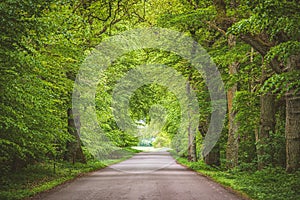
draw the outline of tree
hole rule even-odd
[[[284,77],[291,73],[295,74],[299,74],[299,34],[297,30],[299,26],[299,16],[297,15],[299,7],[297,1],[283,1],[269,0],[271,1],[264,2],[256,1],[250,4],[250,6],[255,12],[248,18],[236,23],[231,29],[231,33],[238,35],[243,41],[249,44],[265,58],[265,62],[270,65],[274,72]],[[298,96],[298,81],[291,77],[285,81],[278,82],[276,86],[287,84],[288,88],[280,88],[280,94],[285,92],[287,105],[286,110],[286,125],[285,129],[287,162],[286,170],[290,172],[299,168],[299,163],[300,159],[299,148],[300,145],[299,140],[300,135],[298,128],[300,117],[296,114],[300,103]]]
[[[237,166],[238,164],[239,138],[238,129],[238,124],[236,120],[236,116],[238,111],[233,109],[233,105],[234,99],[238,90],[238,86],[235,82],[228,90],[227,94],[228,108],[228,119],[229,123],[228,134],[228,139],[226,152],[227,166],[229,168],[233,168]],[[229,65],[229,75],[233,76],[237,74],[239,63],[236,61]],[[228,45],[230,49],[236,45],[236,40],[235,36],[229,34],[228,39]]]
[[[52,71],[44,65],[44,58],[39,50],[43,47],[42,42],[42,38],[50,31],[47,27],[47,22],[41,21],[44,11],[48,9],[52,1],[38,1],[34,3],[26,1],[4,1],[0,3],[1,21],[1,45],[0,54],[1,62],[0,66],[1,76],[0,80],[1,84],[1,107],[0,111],[1,121],[0,129],[1,129],[0,139],[1,145],[1,171],[17,170],[27,165],[54,155],[56,152],[56,146],[63,142],[68,138],[64,131],[66,127],[60,120],[65,117],[60,110],[63,106],[63,101],[55,101],[57,93],[62,91],[60,87],[55,87],[53,83],[50,79],[60,74],[61,70]]]
[[[275,95],[270,92],[266,94],[262,94],[260,98],[260,121],[259,128],[256,141],[257,145],[258,169],[262,169],[266,166],[271,164],[270,139],[270,135],[271,133],[275,133],[275,122],[276,124],[275,116],[276,112],[275,99]],[[266,72],[263,68],[262,73],[262,85],[264,82],[267,78]]]

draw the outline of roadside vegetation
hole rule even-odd
[[[237,167],[229,170],[224,167],[213,167],[208,165],[202,160],[195,162],[190,162],[185,158],[177,157],[177,162],[193,170],[198,172],[203,175],[208,177],[226,187],[232,189],[240,195],[247,198],[257,200],[291,200],[300,199],[300,190],[299,192],[300,184],[300,170],[292,174],[287,173],[284,168],[278,167],[276,168],[272,167],[268,167],[262,170],[258,171],[251,165],[246,165]]]
[[[216,180],[248,194],[255,199],[299,199],[300,139],[300,7],[299,0],[34,0],[1,0],[0,5],[0,189],[2,199],[19,199],[48,189],[80,174],[106,166],[106,160],[124,158],[118,149],[129,148],[138,144],[160,147],[169,146],[181,157],[179,161],[210,176]],[[82,110],[95,112],[94,118],[97,122],[84,122],[72,107],[72,93],[80,97],[86,96],[74,92],[75,80],[85,59],[92,55],[99,44],[125,31],[151,27],[157,27],[182,33],[203,47],[216,66],[224,84],[210,84],[217,92],[224,93],[224,99],[213,101],[206,78],[188,60],[173,52],[161,49],[147,48],[124,53],[99,75],[93,104],[87,103]],[[224,125],[217,142],[212,150],[201,156],[207,138],[217,133],[211,123],[213,114],[224,112]],[[193,94],[199,111],[192,110],[189,97],[180,102],[175,94],[178,90],[178,82],[167,69],[177,73],[185,80],[181,85],[185,94]],[[142,85],[131,94],[117,95],[119,101],[113,101],[113,93],[120,80],[121,93],[137,82]],[[143,72],[154,78],[161,76],[168,82],[164,86],[157,80],[149,83],[139,74]],[[115,113],[126,126],[139,127],[139,131],[123,130],[116,121]],[[125,77],[128,73],[137,68],[141,69],[136,77]],[[161,71],[155,71],[150,65],[164,65]],[[124,110],[121,103],[129,102],[129,106]],[[180,49],[179,41],[174,41],[173,45]],[[94,136],[90,138],[81,137],[86,133]],[[90,130],[86,128],[97,124],[97,128]],[[113,49],[103,47],[105,53]],[[192,115],[199,117],[193,122]],[[93,139],[99,136],[104,140]],[[113,105],[122,107],[117,110]],[[119,113],[123,110],[129,113]]]
[[[113,164],[117,163],[129,158],[136,153],[140,152],[139,150],[128,148],[126,148],[118,158],[102,160],[98,160],[90,158],[85,164],[77,162],[73,164],[69,162],[57,161],[59,162],[51,162],[39,163],[32,165],[30,165],[15,173],[12,173],[6,176],[1,177],[0,182],[0,199],[7,200],[15,200],[27,198],[35,195],[41,192],[47,191],[67,182],[72,181],[76,178],[87,174],[87,173],[101,169]]]

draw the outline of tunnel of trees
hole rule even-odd
[[[38,0],[34,1],[20,0],[2,0],[0,4],[0,34],[1,38],[0,59],[0,170],[1,176],[20,170],[27,166],[54,160],[86,163],[90,155],[80,140],[78,133],[75,129],[71,98],[75,78],[82,62],[98,44],[110,37],[131,29],[146,27],[161,27],[181,32],[197,41],[208,53],[220,71],[226,89],[227,103],[227,112],[224,129],[218,142],[210,153],[202,158],[200,151],[203,139],[207,131],[211,111],[208,91],[204,79],[190,63],[174,53],[153,49],[144,49],[130,52],[116,60],[103,74],[103,81],[97,86],[96,109],[100,126],[113,144],[120,148],[137,145],[139,138],[118,128],[110,109],[113,90],[117,81],[130,70],[143,63],[160,63],[171,67],[182,74],[189,82],[188,86],[196,92],[200,114],[198,130],[192,141],[183,142],[176,136],[180,119],[180,106],[173,93],[163,86],[156,84],[148,84],[136,90],[130,101],[131,118],[135,121],[143,119],[150,127],[155,127],[155,119],[160,121],[162,116],[149,116],[150,108],[158,104],[165,108],[165,125],[158,131],[153,133],[158,140],[154,144],[158,146],[166,145],[174,148],[180,156],[186,157],[192,161],[203,159],[207,165],[224,166],[229,169],[242,165],[260,170],[266,167],[281,167],[291,174],[300,168],[300,32],[300,5],[298,0],[256,0],[252,1],[240,0],[110,0]]]

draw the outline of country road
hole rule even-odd
[[[48,192],[41,194],[33,199],[54,200],[238,200],[242,199],[217,184],[202,176],[176,163],[169,153],[164,151],[158,152],[144,152],[136,155],[130,159],[84,176]]]

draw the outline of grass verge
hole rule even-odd
[[[136,153],[141,152],[133,149],[126,148],[126,153],[121,157],[113,159],[107,159],[102,161],[94,160],[89,160],[87,164],[77,163],[73,164],[65,162],[59,162],[55,163],[55,171],[53,163],[39,163],[35,165],[31,165],[24,169],[15,173],[8,174],[7,176],[0,178],[0,200],[15,200],[24,199],[35,195],[41,192],[49,190],[57,186],[75,178],[83,175],[86,173],[101,169],[106,167],[112,164],[120,162],[129,158]]]
[[[177,162],[212,179],[217,182],[236,191],[245,197],[256,200],[291,200],[300,199],[300,171],[290,174],[286,173],[284,169],[280,168],[268,168],[263,170],[257,171],[256,170],[244,171],[238,168],[231,170],[224,170],[211,167],[205,164],[202,160],[197,162],[190,162],[185,158],[180,158],[173,155],[176,158]]]

